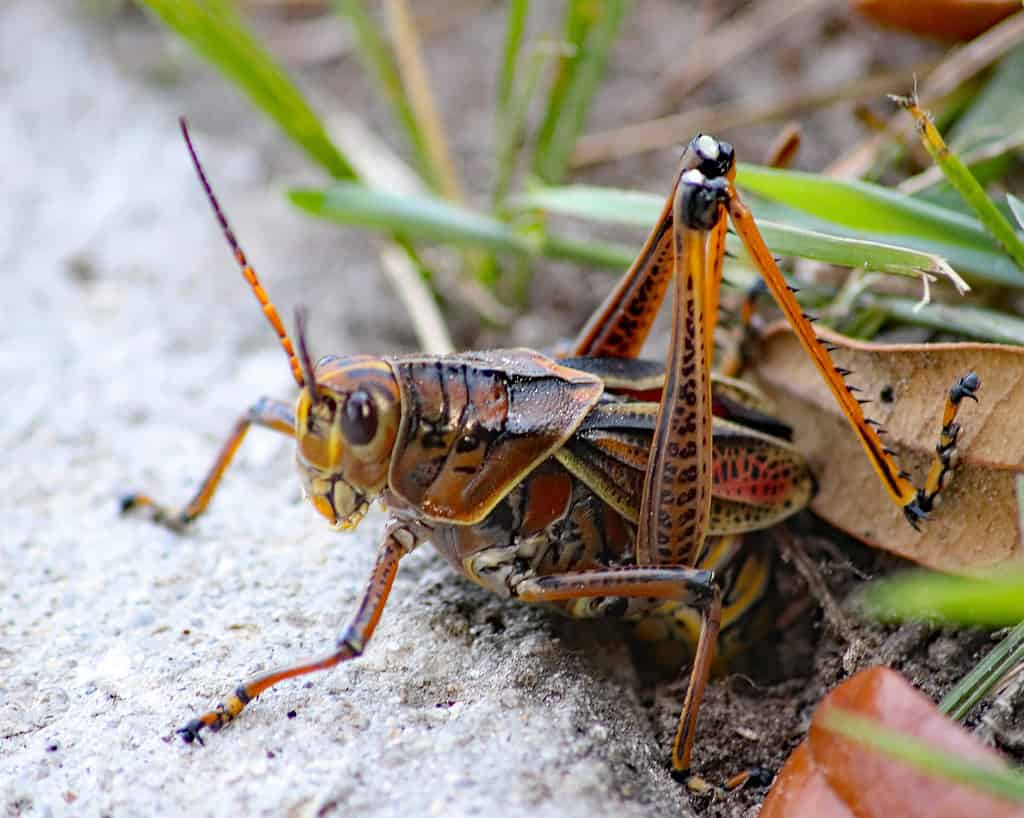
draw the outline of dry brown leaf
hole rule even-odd
[[[952,41],[969,40],[981,34],[1010,15],[1021,10],[1021,3],[1017,0],[852,0],[851,5],[865,16],[882,25],[912,32],[918,35]]]
[[[965,816],[985,816],[989,818],[1023,818],[1024,808],[966,787],[913,771],[908,766],[827,730],[822,724],[823,716],[830,707],[865,716],[893,730],[924,741],[932,747],[979,764],[1000,763],[1000,756],[940,713],[936,706],[898,673],[887,668],[875,667],[862,671],[831,692],[817,707],[807,739],[794,751],[779,774],[760,812],[760,818],[855,818],[961,818]]]
[[[971,370],[980,376],[979,404],[965,400],[960,417],[959,468],[920,532],[915,531],[886,493],[823,380],[786,325],[774,325],[762,336],[753,370],[766,393],[777,403],[777,416],[793,427],[795,443],[809,459],[820,485],[811,507],[817,514],[858,539],[935,569],[965,574],[1021,557],[1022,545],[1018,522],[1015,477],[1024,470],[1024,348],[977,343],[914,345],[864,344],[821,329],[818,335],[841,347],[832,354],[837,365],[853,370],[846,382],[859,387],[872,402],[865,412],[889,431],[884,439],[918,486],[924,479],[936,443],[946,393],[955,381]]]

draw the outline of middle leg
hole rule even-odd
[[[679,566],[657,567],[630,567],[587,570],[525,579],[513,587],[513,595],[524,601],[538,603],[600,598],[628,598],[655,599],[677,602],[700,611],[702,621],[689,682],[672,748],[673,777],[684,781],[688,778],[693,740],[699,708],[710,672],[721,618],[722,596],[711,571]]]

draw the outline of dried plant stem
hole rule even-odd
[[[916,95],[909,97],[889,97],[912,116],[923,144],[949,182],[972,209],[988,231],[999,243],[1020,269],[1024,271],[1024,243],[1004,216],[995,206],[978,181],[954,152],[950,150],[932,121],[931,116],[920,107]]]
[[[437,175],[442,194],[448,199],[461,202],[464,198],[462,187],[450,153],[444,129],[429,82],[429,75],[423,58],[415,23],[405,0],[387,0],[386,5],[388,23],[391,33],[397,63],[407,95],[423,134],[426,150]]]

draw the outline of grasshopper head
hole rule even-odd
[[[298,353],[296,367],[301,388],[295,412],[296,461],[305,492],[316,509],[337,528],[354,528],[366,513],[371,502],[384,490],[401,415],[399,387],[392,370],[385,360],[369,356],[323,357],[314,368],[306,343],[305,312],[301,309],[296,312]]]
[[[329,356],[321,359],[314,369],[306,369],[306,385],[298,397],[295,414],[296,460],[305,492],[316,509],[337,528],[353,528],[364,516],[370,504],[385,489],[391,456],[400,420],[400,401],[397,382],[391,369],[383,359],[366,356],[339,357]],[[299,335],[300,348],[305,344]]]
[[[236,238],[214,194],[191,141],[184,118],[180,123],[185,142],[202,186],[243,275],[288,358],[294,379],[300,390],[295,415],[296,458],[305,491],[318,511],[337,527],[348,528],[356,525],[368,509],[370,502],[384,490],[401,413],[398,385],[390,366],[382,359],[364,356],[344,358],[325,357],[313,368],[305,339],[305,311],[296,310],[298,355],[275,308]]]

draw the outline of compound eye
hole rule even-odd
[[[348,441],[355,445],[365,445],[372,441],[377,431],[377,417],[375,405],[371,397],[364,391],[356,391],[350,395],[345,405],[341,423],[343,433]]]

